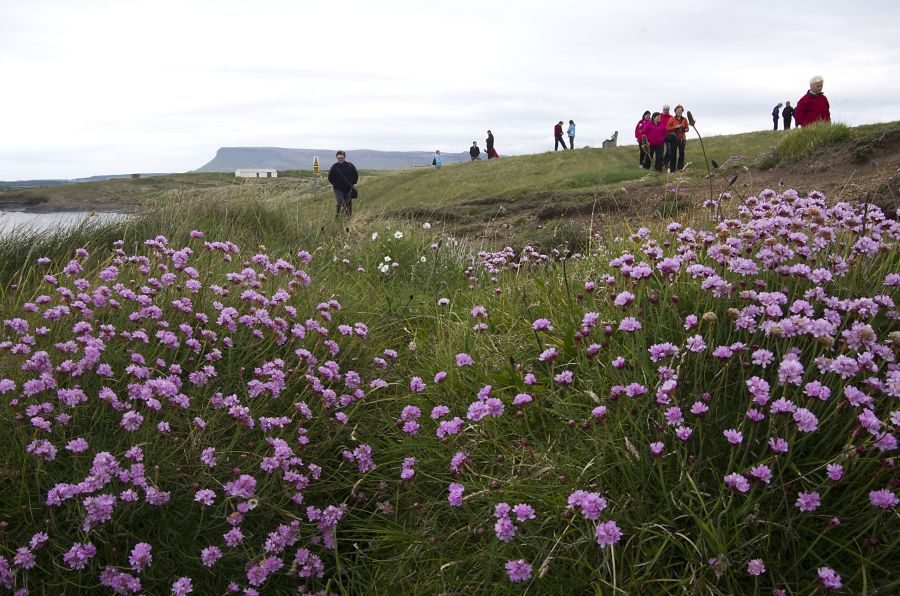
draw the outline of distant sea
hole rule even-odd
[[[0,237],[16,232],[35,233],[60,230],[75,227],[92,218],[99,218],[98,222],[108,223],[123,219],[128,215],[113,213],[71,212],[41,213],[27,213],[11,211],[0,211]]]

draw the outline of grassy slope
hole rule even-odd
[[[363,184],[366,200],[361,206],[365,211],[370,208],[385,213],[420,207],[423,197],[429,197],[429,204],[438,208],[484,197],[514,198],[529,194],[550,192],[563,196],[577,192],[594,191],[608,192],[617,188],[622,181],[640,179],[648,173],[637,166],[637,145],[608,149],[580,149],[575,151],[553,152],[446,166],[440,170],[426,169],[396,171],[379,175]],[[730,156],[743,155],[751,158],[771,150],[779,138],[779,133],[768,131],[715,137],[705,140],[708,157],[723,162]],[[687,143],[686,159],[694,164],[693,171],[697,176],[705,169],[699,141],[692,140]],[[649,181],[654,182],[663,177],[651,172]]]
[[[22,303],[53,288],[39,280],[46,271],[58,272],[77,246],[87,246],[92,256],[84,277],[92,280],[110,262],[112,239],[124,238],[127,253],[149,253],[142,240],[164,233],[175,247],[193,245],[200,273],[218,282],[258,250],[292,261],[298,247],[311,250],[313,285],[295,296],[301,319],[316,314],[315,304],[334,296],[345,306],[337,322],[367,321],[371,342],[341,352],[341,365],[388,377],[393,386],[351,411],[353,424],[341,427],[319,412],[304,459],[325,464],[327,476],[307,491],[308,504],[356,503],[340,528],[339,548],[327,561],[329,588],[339,592],[522,592],[503,578],[503,562],[520,556],[549,571],[532,586],[532,593],[604,591],[614,583],[635,593],[652,586],[652,592],[762,593],[785,584],[804,594],[816,590],[815,568],[830,563],[853,591],[871,583],[889,593],[899,587],[891,569],[898,538],[896,516],[872,510],[865,500],[866,484],[880,489],[891,477],[874,450],[848,464],[848,479],[825,496],[821,518],[801,515],[781,492],[782,478],[805,490],[827,486],[820,467],[842,449],[855,413],[839,411],[841,430],[791,439],[791,458],[771,493],[759,485],[748,499],[722,489],[721,475],[757,462],[750,450],[768,435],[754,429],[730,466],[720,431],[741,424],[743,414],[729,398],[739,393],[749,372],[708,359],[688,361],[683,371],[685,397],[713,393],[713,409],[690,448],[667,438],[667,456],[657,461],[647,456],[647,445],[663,428],[649,398],[629,412],[632,401],[606,402],[610,384],[655,378],[657,366],[646,359],[647,344],[682,337],[682,312],[715,312],[720,323],[701,328],[710,345],[773,340],[735,335],[727,322],[729,302],[712,298],[684,276],[674,285],[655,279],[628,313],[642,309],[647,335],[614,335],[598,360],[588,361],[572,341],[583,311],[599,310],[603,322],[615,323],[625,314],[611,305],[604,292],[578,297],[582,281],[603,276],[610,254],[639,251],[641,242],[612,242],[592,259],[503,272],[496,283],[479,267],[471,289],[463,271],[467,263],[434,228],[429,234],[403,226],[404,237],[396,240],[393,227],[359,218],[350,228],[319,224],[334,207],[329,191],[312,198],[287,181],[167,191],[153,202],[168,208],[106,231],[85,231],[38,245],[24,240],[0,245],[0,304],[5,318],[19,314]],[[43,466],[23,453],[32,433],[9,420],[2,474],[8,493],[0,493],[1,518],[13,521],[1,546],[7,558],[52,514],[58,525],[31,581],[72,591],[94,585],[101,563],[125,564],[125,552],[139,539],[154,543],[156,563],[144,580],[149,592],[165,590],[174,573],[193,575],[197,593],[221,593],[225,580],[244,577],[244,563],[261,557],[261,541],[281,518],[285,494],[266,487],[259,512],[248,517],[248,550],[231,552],[216,571],[205,570],[196,559],[199,546],[222,543],[224,498],[200,525],[190,481],[218,487],[236,462],[246,469],[268,452],[259,434],[237,434],[224,416],[205,407],[198,395],[195,410],[177,417],[176,432],[192,443],[189,460],[181,444],[158,439],[150,424],[133,438],[117,429],[119,416],[99,409],[95,418],[80,414],[68,436],[90,431],[92,447],[120,453],[133,442],[146,441],[149,466],[160,464],[159,483],[174,492],[177,506],[157,511],[144,507],[136,521],[122,515],[94,532],[104,549],[94,566],[80,575],[62,571],[59,555],[76,539],[83,516],[75,502],[50,512],[32,503],[53,481],[77,481],[88,467],[89,456],[61,455],[54,466]],[[395,215],[442,190],[444,203],[474,212],[475,206],[460,203],[494,194],[517,200],[521,193],[578,192],[578,175],[613,171],[632,168],[636,149],[625,148],[504,159],[494,162],[366,176],[358,209],[364,215]],[[447,444],[435,442],[428,411],[435,403],[447,403],[460,415],[482,386],[490,383],[507,400],[523,386],[509,359],[535,367],[542,380],[535,405],[522,420],[509,416],[470,428]],[[620,548],[601,550],[594,542],[592,524],[563,516],[566,496],[576,488],[602,490],[611,500],[610,512],[627,532]],[[242,372],[276,356],[293,357],[270,341],[254,343],[245,333],[220,368],[213,390],[242,391],[248,377]],[[493,538],[491,509],[500,500],[535,504],[540,519],[522,525],[519,540],[507,546]],[[413,399],[405,388],[412,375],[422,375],[430,389],[417,398],[426,428],[415,438],[404,437],[394,424],[402,406]],[[897,252],[885,253],[832,288],[839,296],[863,296],[865,281],[897,271]],[[192,227],[204,230],[209,240],[233,240],[241,246],[241,258],[228,268],[187,235]],[[361,481],[339,452],[364,440],[372,444],[379,467]],[[298,374],[287,390],[292,399],[252,402],[257,414],[290,414],[295,396],[318,403]],[[198,466],[195,450],[217,442],[224,463],[212,472]],[[384,374],[365,365],[385,347],[401,350],[400,362]],[[457,449],[468,449],[474,463],[459,478],[447,475],[447,458]],[[467,504],[461,511],[447,507],[446,484],[458,480],[467,483]],[[414,483],[397,484],[400,460],[412,454],[422,462]],[[609,422],[581,428],[595,402],[593,392],[610,406]],[[489,333],[472,333],[471,307],[484,304],[491,313]],[[747,559],[763,555],[771,571],[758,584],[744,572]],[[717,160],[751,150],[722,140],[707,148]],[[577,386],[562,389],[549,381],[564,365],[576,371]],[[529,325],[537,317],[551,318],[559,331],[537,337]],[[452,357],[462,350],[478,358],[478,368],[455,370]],[[883,548],[866,550],[867,524],[880,524]],[[790,284],[795,298],[809,285],[765,274],[772,289]],[[820,538],[820,523],[827,515],[841,515],[844,526]],[[564,352],[557,363],[538,363],[536,354],[550,344]],[[71,321],[62,321],[40,346],[68,338]],[[208,419],[208,434],[186,432],[195,413]],[[127,363],[122,343],[107,350],[118,371]],[[127,328],[126,316],[97,309],[97,317]],[[393,274],[376,273],[386,254],[402,265]],[[634,361],[622,372],[607,365],[619,353]],[[447,385],[429,382],[441,368],[452,371]],[[156,346],[138,347],[149,356],[175,357]],[[36,478],[29,492],[10,468]],[[32,264],[40,254],[54,259],[50,270]],[[824,348],[811,341],[802,345],[810,358]],[[282,577],[265,586],[270,592],[292,583]],[[452,298],[450,310],[434,306],[439,295]],[[174,286],[158,302],[164,306],[180,292]],[[131,265],[120,280],[142,280]],[[895,323],[879,322],[879,336],[897,328]],[[680,309],[653,306],[670,302],[677,291]],[[708,560],[727,554],[731,563],[713,566]],[[755,133],[762,148],[774,133]],[[2,374],[20,374],[9,359]],[[391,503],[394,514],[377,509],[381,502]],[[196,307],[208,309],[213,297],[204,297]],[[689,145],[688,156],[696,160],[700,149]],[[305,523],[304,545],[313,530]],[[832,379],[836,395],[844,382]],[[270,291],[283,282],[273,276]]]

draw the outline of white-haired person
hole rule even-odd
[[[667,126],[669,121],[673,116],[670,112],[670,106],[667,104],[663,104],[661,109],[660,118],[660,124],[662,124],[664,131]],[[664,159],[664,163],[668,164],[669,160],[669,144],[667,140],[664,146],[664,151],[663,155]]]
[[[822,121],[830,123],[830,106],[827,98],[823,93],[824,79],[820,76],[814,76],[809,83],[810,87],[806,94],[798,101],[794,111],[794,119],[797,125],[801,127],[808,126],[816,122]]]

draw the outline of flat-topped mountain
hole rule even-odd
[[[240,168],[271,168],[282,170],[312,169],[314,157],[318,156],[321,169],[328,168],[334,161],[335,149],[302,149],[267,147],[223,147],[218,150],[214,159],[197,170],[199,172],[231,172]],[[361,169],[399,169],[417,166],[430,166],[432,162],[433,152],[423,151],[384,151],[360,149],[358,150],[347,150],[348,160]],[[452,153],[442,153],[443,164],[456,163],[469,160],[468,152]]]

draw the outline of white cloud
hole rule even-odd
[[[900,4],[874,0],[817,2],[814,11],[799,6],[690,0],[683,2],[603,2],[431,3],[418,1],[314,3],[265,0],[251,4],[229,0],[141,0],[93,1],[5,0],[0,7],[0,68],[6,84],[0,98],[0,179],[76,176],[144,171],[186,171],[209,161],[219,146],[328,147],[462,151],[492,128],[501,154],[547,150],[552,144],[552,124],[572,118],[578,123],[578,144],[596,145],[616,129],[626,143],[642,110],[682,102],[699,118],[705,135],[767,128],[773,103],[802,96],[810,75],[822,73],[835,118],[851,124],[890,120],[900,114],[899,46],[894,42]]]

